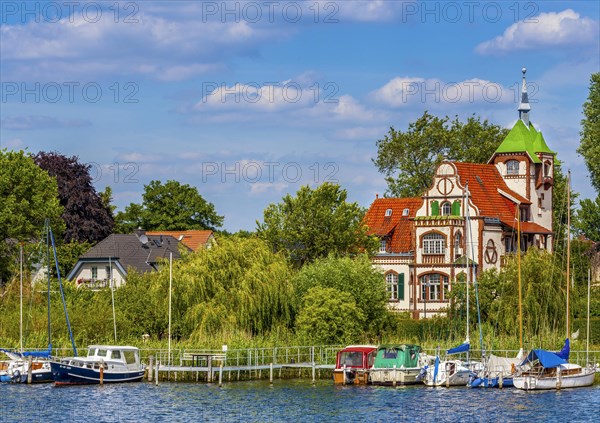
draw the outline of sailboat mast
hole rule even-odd
[[[588,270],[588,274],[587,307],[587,325],[586,348],[586,365],[589,364],[589,349],[590,327],[590,298],[591,276],[591,268],[589,268]]]
[[[519,335],[520,349],[523,350],[523,331],[522,308],[522,292],[521,269],[521,256],[520,241],[521,237],[520,232],[520,202],[517,207],[517,254],[518,276],[518,290],[519,312]]]
[[[45,226],[46,245],[47,273],[47,321],[48,347],[50,351],[52,346],[51,337],[51,291],[50,254],[50,247],[49,224],[49,219],[46,219]]]
[[[570,335],[570,227],[571,223],[570,206],[570,187],[571,173],[569,169],[567,177],[567,253],[566,282],[567,287],[566,292],[566,338],[568,339]]]
[[[23,244],[21,241],[20,246],[20,352],[23,352]]]
[[[469,245],[466,243],[471,241],[471,234],[469,222],[469,198],[468,181],[465,187],[465,197],[466,201],[465,208],[465,215],[466,219],[465,224],[465,229],[466,241],[465,239],[466,255],[467,274],[466,281],[466,341],[470,343],[469,324],[469,309],[470,305],[469,292],[470,270],[469,255]]]

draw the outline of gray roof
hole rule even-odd
[[[89,259],[100,259],[118,261],[124,269],[133,268],[137,271],[142,273],[155,270],[160,259],[169,259],[169,254],[173,253],[173,259],[179,259],[181,255],[179,249],[180,244],[184,249],[190,250],[175,238],[167,235],[159,236],[155,236],[147,235],[148,242],[143,245],[137,235],[133,234],[111,234],[89,250],[84,255],[80,257],[80,261],[92,261]]]

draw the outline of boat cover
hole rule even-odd
[[[570,342],[568,338],[564,340],[566,341],[565,342],[564,345],[560,352],[557,352],[556,355],[561,358],[565,360],[567,360],[569,359],[570,349]]]
[[[567,363],[566,361],[553,352],[548,351],[539,349],[531,351],[527,357],[521,364],[525,364],[529,362],[533,362],[538,359],[540,363],[544,368],[554,368]]]
[[[449,355],[461,353],[469,351],[470,347],[470,344],[468,343],[463,343],[461,345],[447,350],[447,354]]]

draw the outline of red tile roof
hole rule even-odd
[[[484,164],[464,163],[454,162],[462,185],[468,182],[470,195],[473,202],[479,209],[481,216],[488,217],[495,217],[507,225],[512,226],[516,217],[516,203],[500,193],[499,189],[524,204],[531,204],[531,202],[519,194],[510,189],[506,184],[495,165],[489,164]]]
[[[200,247],[205,247],[210,238],[214,231],[208,230],[187,230],[185,231],[147,231],[146,234],[158,236],[159,235],[169,235],[177,239],[178,239],[182,236],[181,242],[193,251],[197,251]]]
[[[423,200],[420,198],[377,198],[371,205],[364,218],[365,223],[370,229],[369,233],[379,236],[390,236],[387,246],[388,252],[393,253],[409,252],[413,249],[412,244],[412,231],[410,219],[415,217],[417,210],[422,206]],[[385,214],[387,209],[393,210],[391,216],[386,217]],[[405,209],[409,210],[407,215],[403,217],[403,212]]]

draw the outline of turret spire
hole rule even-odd
[[[519,113],[519,120],[520,118],[528,129],[529,127],[529,116],[530,106],[528,98],[527,88],[526,81],[526,69],[524,66],[522,69],[522,74],[523,74],[522,78],[521,101],[518,109]]]

